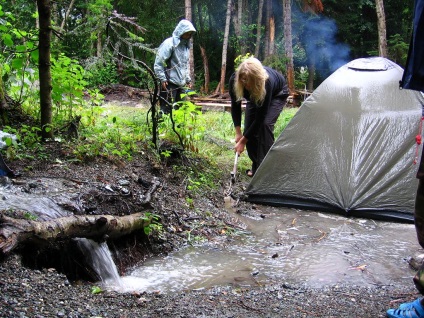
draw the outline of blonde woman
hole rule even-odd
[[[243,61],[229,80],[229,91],[231,98],[231,112],[235,130],[235,152],[242,154],[246,147],[248,155],[252,162],[252,168],[246,172],[248,176],[252,177],[261,163],[274,142],[274,127],[277,120],[286,103],[289,92],[286,80],[282,74],[271,68],[265,66],[256,58],[250,57]],[[244,132],[241,131],[241,118],[242,116],[241,103],[244,98],[247,101],[245,113],[244,126]]]

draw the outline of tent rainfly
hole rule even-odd
[[[402,68],[388,59],[377,57],[355,59],[338,69],[323,82],[303,103],[296,114],[276,141],[252,179],[246,190],[246,200],[255,203],[337,213],[349,216],[398,221],[413,221],[414,203],[418,181],[416,177],[418,166],[413,163],[418,160],[421,151],[416,138],[421,132],[420,127],[424,97],[420,92],[400,89],[399,85],[403,72]]]

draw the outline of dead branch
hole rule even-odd
[[[150,202],[152,193],[159,187],[160,183],[160,181],[156,178],[154,178],[152,182],[152,184],[146,194],[141,198],[142,200],[141,204],[143,205],[149,202]]]
[[[16,219],[3,215],[0,216],[0,253],[5,254],[9,253],[18,246],[28,241],[44,243],[59,240],[67,240],[77,237],[84,237],[88,238],[101,237],[107,234],[109,237],[114,238],[129,234],[135,231],[142,229],[150,224],[151,219],[140,212],[134,214],[121,217],[117,217],[109,215],[87,216],[89,215],[64,217],[42,222],[32,220],[20,219]]]

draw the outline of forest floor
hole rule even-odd
[[[386,309],[398,306],[401,302],[413,300],[418,296],[411,279],[410,284],[365,286],[343,283],[316,289],[303,284],[291,284],[275,281],[269,284],[254,287],[224,286],[166,294],[158,293],[129,293],[107,292],[92,294],[90,282],[79,279],[74,280],[65,275],[59,259],[62,255],[57,251],[43,256],[31,254],[27,247],[3,257],[0,264],[0,317],[211,317],[385,317]],[[185,185],[185,176],[172,168],[172,162],[161,165],[146,153],[130,161],[99,158],[94,161],[83,163],[67,161],[69,154],[61,143],[53,142],[46,145],[48,156],[29,158],[8,163],[13,170],[21,172],[21,176],[10,182],[31,189],[42,186],[42,181],[37,185],[36,180],[54,179],[67,180],[73,189],[78,184],[78,203],[64,204],[74,214],[109,214],[119,216],[141,211],[149,211],[159,216],[164,230],[160,236],[153,236],[146,240],[145,236],[130,236],[115,245],[126,258],[117,262],[120,273],[153,255],[166,254],[187,245],[187,230],[192,235],[210,240],[227,235],[230,229],[238,227],[241,221],[229,214],[224,205],[224,195],[228,179],[227,175],[217,182],[220,186],[216,189],[201,193],[190,192]],[[116,91],[106,97],[110,100],[117,100],[137,107],[138,99]],[[159,179],[160,185],[146,205],[140,206],[140,198],[154,181]],[[238,209],[245,214],[258,214],[257,206],[240,200]],[[185,164],[198,168],[205,164],[201,160],[186,158],[174,158]],[[238,196],[250,180],[244,175],[234,190]],[[122,188],[122,180],[127,181],[125,195],[116,190]],[[106,185],[118,192],[112,196],[104,190]],[[187,196],[193,197],[194,207],[186,200]],[[260,207],[263,212],[268,207]],[[1,213],[10,213],[4,209]]]

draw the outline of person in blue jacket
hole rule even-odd
[[[269,67],[265,66],[257,59],[253,57],[249,57],[241,63],[234,74],[230,77],[229,84],[229,92],[231,99],[231,110],[232,118],[235,129],[235,140],[236,144],[234,148],[236,153],[241,154],[246,147],[248,155],[252,162],[252,168],[246,172],[249,177],[253,176],[274,142],[274,127],[276,122],[286,103],[289,93],[288,85],[284,76],[277,71]],[[246,105],[244,125],[244,129],[243,134],[241,128],[241,119],[242,115],[241,104],[242,98],[247,101]]]
[[[413,30],[405,68],[399,88],[415,90],[424,93],[424,0],[415,0],[414,9]],[[418,242],[424,249],[424,156],[422,153],[419,167],[416,176],[419,181],[416,194],[414,214],[414,221]],[[424,317],[424,297],[419,297],[413,301],[400,304],[398,308],[388,309],[386,315],[390,318],[420,318]],[[422,294],[424,294],[424,262],[418,269],[413,279],[416,289]],[[424,108],[423,110],[423,118],[424,116]]]
[[[181,100],[181,95],[184,91],[185,86],[191,87],[191,82],[189,64],[190,40],[192,36],[196,31],[193,25],[190,21],[183,19],[178,23],[173,32],[172,36],[163,41],[157,52],[154,65],[154,71],[161,84],[160,101],[160,108],[163,113],[169,114],[174,103]]]

